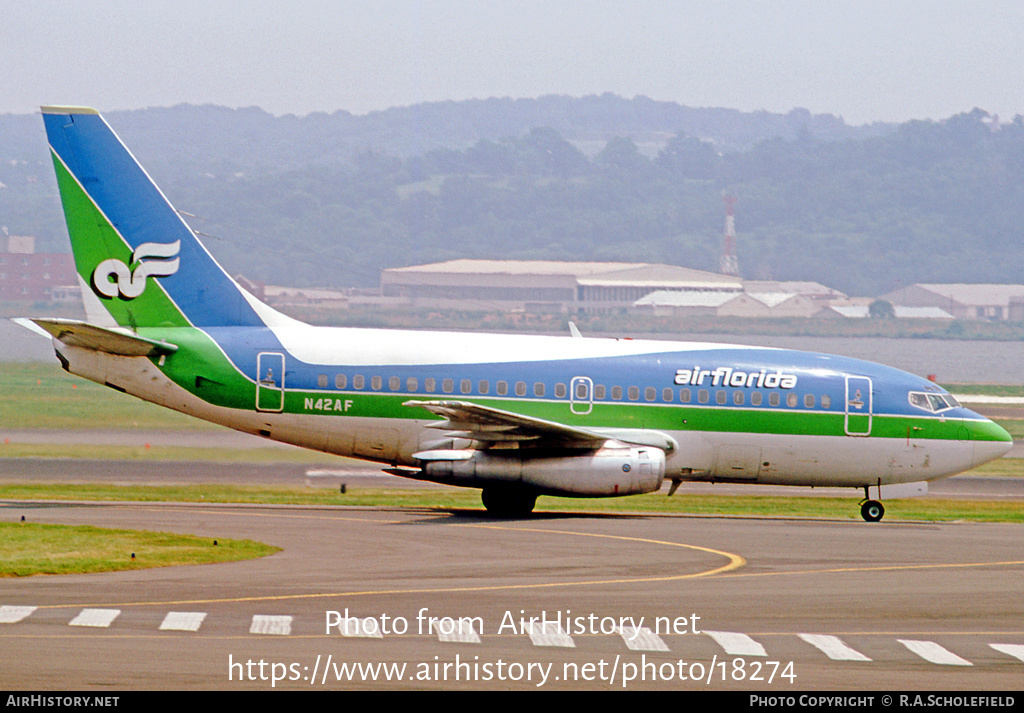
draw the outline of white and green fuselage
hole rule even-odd
[[[314,327],[283,316],[246,293],[220,268],[99,115],[88,109],[44,106],[43,113],[89,319],[87,323],[37,320],[54,338],[57,353],[70,371],[182,412],[276,440],[388,464],[392,473],[509,493],[593,496],[647,492],[661,487],[663,479],[865,487],[943,478],[1002,455],[1012,443],[1004,429],[962,406],[935,384],[910,374],[868,362],[823,354],[715,344]]]

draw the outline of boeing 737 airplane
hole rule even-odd
[[[1005,429],[963,407],[947,392],[925,379],[891,368],[850,358],[770,348],[597,338],[502,335],[315,327],[276,312],[239,286],[217,263],[96,110],[47,105],[42,111],[88,320],[33,319],[32,327],[49,335],[65,370],[165,407],[266,438],[385,464],[387,472],[410,478],[481,489],[486,510],[507,516],[530,513],[538,495],[577,497],[619,496],[657,491],[668,479],[670,496],[682,480],[847,487],[863,490],[862,516],[869,521],[881,520],[883,486],[944,478],[1003,455],[1013,444]]]

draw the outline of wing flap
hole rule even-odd
[[[674,439],[664,433],[641,429],[586,429],[528,416],[465,401],[430,401],[412,400],[404,402],[405,406],[422,408],[446,420],[428,425],[434,428],[456,433],[459,437],[493,443],[517,441],[524,442],[533,442],[538,445],[563,445],[572,444],[578,447],[598,448],[612,439],[626,443],[656,447],[668,452],[674,451],[677,445]]]

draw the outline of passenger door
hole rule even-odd
[[[870,378],[858,376],[846,376],[845,434],[852,436],[866,436],[870,435],[872,424],[872,383]]]
[[[263,352],[257,355],[257,384],[256,405],[257,411],[272,412],[283,412],[284,400],[285,359],[284,354]]]

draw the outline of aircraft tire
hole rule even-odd
[[[482,503],[489,514],[499,517],[524,517],[530,514],[535,506],[537,495],[527,490],[493,486],[482,489]]]
[[[861,514],[864,520],[868,522],[876,522],[881,520],[885,511],[883,506],[880,502],[873,500],[866,500],[861,507]]]

